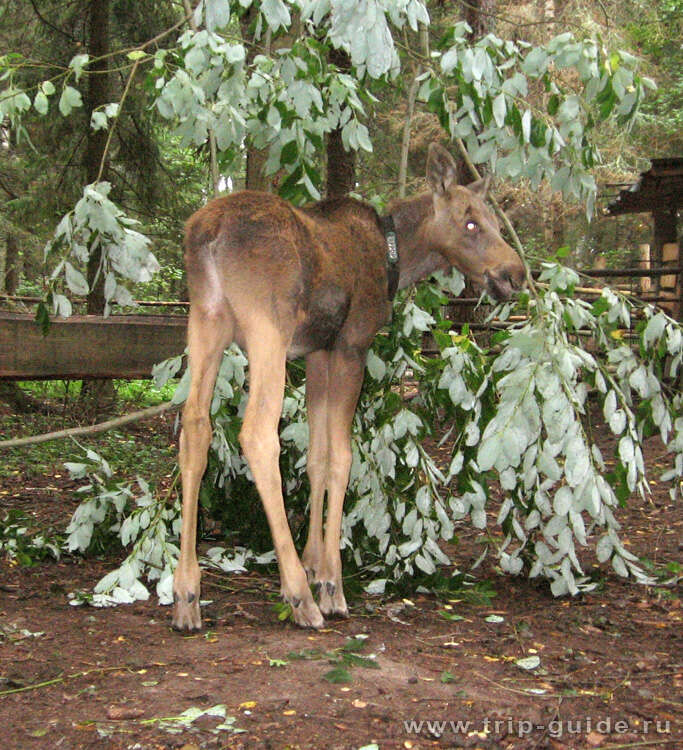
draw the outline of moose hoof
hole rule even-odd
[[[331,581],[321,582],[319,588],[319,608],[324,616],[330,618],[341,618],[345,619],[349,618],[349,612],[342,586],[338,585]]]
[[[290,598],[289,602],[292,608],[292,615],[295,623],[300,627],[318,629],[322,628],[325,624],[320,609],[310,596],[306,599]]]
[[[190,593],[183,596],[174,594],[174,608],[172,620],[172,626],[174,630],[187,633],[195,633],[201,630],[202,626],[199,605],[199,597],[194,594]]]

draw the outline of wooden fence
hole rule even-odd
[[[0,313],[0,379],[9,380],[79,379],[88,378],[149,378],[154,364],[183,352],[185,345],[186,318],[182,316],[162,316],[148,315],[99,317],[75,315],[67,319],[54,319],[47,334],[43,335],[32,315],[12,313]]]
[[[186,315],[113,315],[107,318],[95,316],[75,315],[67,319],[54,318],[45,337],[30,313],[0,312],[0,380],[24,380],[114,378],[150,378],[153,365],[183,352],[185,347]],[[579,272],[584,276],[597,279],[608,278],[630,279],[629,288],[617,287],[642,299],[662,306],[671,316],[683,320],[683,267],[670,265],[658,268],[592,269]],[[187,308],[187,302],[145,302],[141,306],[166,310]],[[29,306],[39,302],[38,298],[0,295],[0,299]],[[642,293],[640,284],[633,281],[640,278],[660,279],[653,287],[658,291]],[[600,287],[579,287],[577,293],[590,299],[601,293]],[[477,305],[478,297],[453,299],[458,308]],[[506,324],[501,321],[494,321],[490,324],[470,323],[472,329],[498,328]],[[463,324],[465,320],[453,320],[454,325]]]

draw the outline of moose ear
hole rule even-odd
[[[441,195],[445,193],[451,186],[458,183],[458,172],[456,163],[450,153],[437,143],[434,142],[429,145],[427,160],[427,167],[426,172],[427,180],[434,194]]]
[[[479,180],[475,182],[468,184],[467,187],[470,191],[478,195],[483,199],[485,199],[489,189],[491,181],[491,175],[487,175],[486,177]]]

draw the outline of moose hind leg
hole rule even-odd
[[[280,446],[278,434],[278,425],[281,413],[285,380],[286,348],[278,331],[269,327],[252,336],[247,346],[249,362],[249,397],[239,437],[242,448],[249,465],[267,517],[279,565],[282,596],[291,605],[294,620],[299,626],[321,628],[325,622],[311,594],[306,574],[295,549],[284,506],[279,461]]]
[[[343,590],[340,545],[342,512],[352,459],[350,440],[351,427],[363,378],[365,357],[359,353],[344,353],[336,351],[331,354],[329,375],[328,432],[329,460],[327,478],[327,491],[328,509],[324,540],[323,565],[318,577],[319,585],[319,606],[324,616],[348,617],[349,613]]]
[[[182,478],[182,521],[179,559],[174,575],[173,589],[174,597],[173,626],[176,630],[193,632],[201,629],[201,619],[199,607],[200,593],[200,573],[196,552],[197,504],[200,482],[207,464],[207,454],[211,439],[211,432],[209,409],[215,381],[224,348],[229,344],[232,337],[233,323],[229,311],[223,306],[202,307],[192,306],[188,323],[188,341],[191,384],[183,412],[180,442],[179,461]]]
[[[302,556],[302,562],[310,582],[319,588],[318,577],[323,562],[323,506],[327,480],[328,458],[327,415],[329,352],[319,351],[308,355],[306,362],[306,397],[309,428],[309,446],[307,458],[307,472],[310,484],[310,517],[307,541]]]

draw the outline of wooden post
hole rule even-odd
[[[664,265],[664,248],[667,247],[667,256],[671,256],[674,251],[668,246],[675,245],[676,262],[678,259],[677,210],[653,210],[654,228],[654,234],[653,261],[656,266]],[[663,276],[656,282],[657,296],[672,294],[672,302],[661,302],[661,306],[672,316],[680,318],[681,314],[680,306],[676,292],[676,282],[675,277]]]
[[[683,274],[679,273],[661,276],[661,281],[662,295],[671,296],[672,302],[667,302],[663,303],[668,312],[679,320],[683,320]],[[675,242],[672,242],[663,244],[662,251],[662,262],[664,269],[668,266],[675,267],[680,267],[680,251],[679,244]]]
[[[639,244],[639,253],[640,267],[644,270],[648,270],[651,268],[650,255],[650,244]],[[640,287],[641,293],[645,293],[651,291],[651,277],[643,276],[640,280]]]

